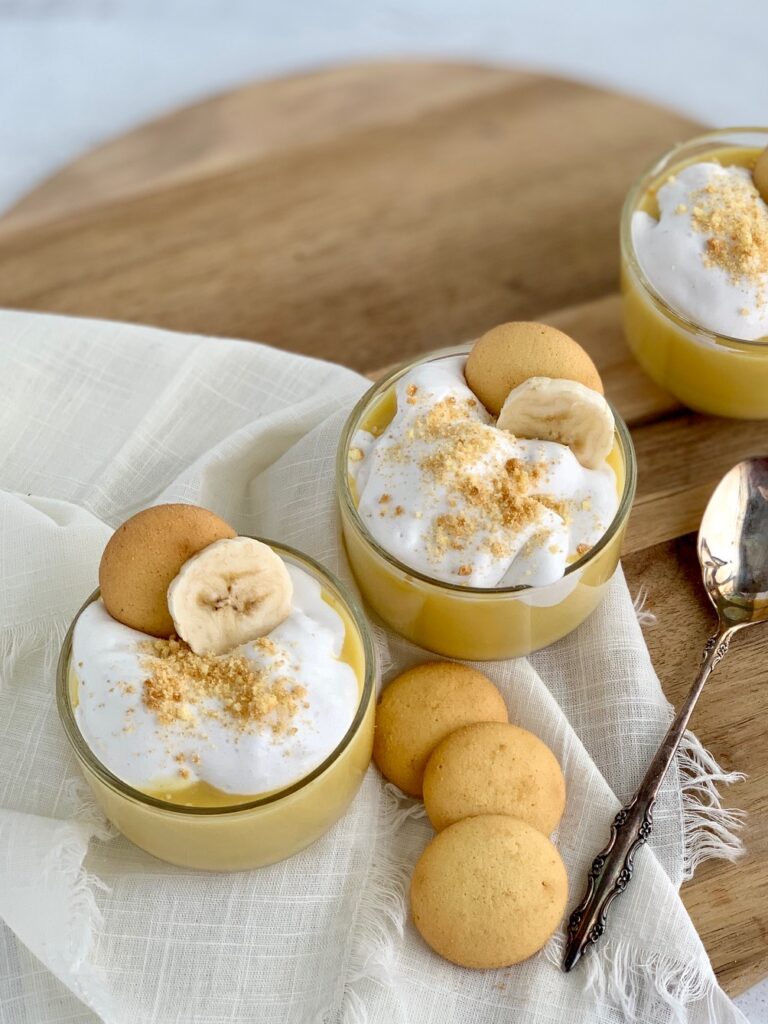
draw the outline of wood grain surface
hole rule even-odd
[[[692,532],[717,479],[739,458],[768,450],[767,425],[718,420],[690,413],[646,378],[631,358],[622,337],[617,293],[618,220],[623,194],[647,162],[696,127],[671,113],[607,92],[514,71],[473,65],[400,63],[360,65],[249,86],[157,121],[84,157],[32,193],[0,222],[0,305],[150,323],[183,330],[250,338],[341,362],[368,373],[420,351],[465,340],[506,319],[539,318],[562,327],[586,346],[602,372],[608,394],[631,426],[639,464],[638,493],[625,544],[624,567],[633,593],[644,585],[659,623],[645,634],[667,697],[677,703],[691,682],[713,620],[699,583]],[[763,724],[768,706],[768,634],[740,635],[704,695],[692,725],[723,766],[750,776],[726,794],[726,802],[748,811],[747,856],[735,865],[709,861],[682,892],[725,989],[736,994],[768,974],[768,757]]]

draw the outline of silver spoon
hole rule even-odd
[[[722,478],[706,507],[699,531],[697,549],[704,585],[718,616],[718,631],[707,641],[701,671],[672,722],[633,798],[614,818],[607,846],[593,860],[583,900],[570,915],[563,969],[569,972],[588,948],[604,934],[608,909],[632,878],[635,852],[651,835],[653,806],[661,783],[671,763],[707,678],[727,653],[731,639],[740,628],[768,620],[768,456],[741,461]]]

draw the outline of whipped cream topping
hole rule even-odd
[[[657,191],[659,220],[640,210],[633,214],[631,228],[633,246],[642,270],[660,296],[674,309],[706,330],[745,340],[755,340],[768,335],[768,207],[756,190],[749,169],[703,161],[689,166],[669,178]]]
[[[321,584],[301,568],[286,564],[295,589],[291,614],[262,641],[242,645],[234,653],[243,655],[270,680],[287,678],[301,696],[298,712],[291,717],[288,729],[273,715],[244,729],[223,708],[220,700],[212,696],[173,722],[163,722],[145,701],[146,647],[155,639],[113,620],[100,600],[89,605],[80,616],[73,632],[72,663],[78,682],[78,702],[74,713],[81,733],[96,757],[114,774],[137,789],[158,793],[171,792],[201,780],[226,793],[254,796],[287,787],[312,771],[334,750],[350,726],[359,702],[359,684],[353,667],[339,659],[345,639],[345,622],[323,598]]]
[[[455,584],[482,587],[550,584],[562,577],[569,563],[580,557],[603,536],[619,506],[615,475],[607,463],[594,470],[583,468],[569,448],[556,442],[519,439],[493,425],[494,421],[467,385],[464,377],[465,355],[437,359],[414,368],[396,382],[397,413],[378,437],[361,428],[352,439],[348,462],[358,501],[358,511],[374,539],[398,560],[430,577]]]

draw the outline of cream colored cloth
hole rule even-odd
[[[738,854],[734,816],[720,807],[713,782],[728,780],[691,736],[658,804],[653,842],[638,855],[635,878],[611,914],[608,934],[596,953],[568,977],[558,969],[562,934],[537,957],[506,971],[472,972],[449,965],[425,947],[408,919],[405,895],[412,865],[432,833],[419,804],[403,798],[370,769],[351,810],[323,839],[291,860],[259,871],[219,876],[176,869],[146,855],[109,829],[84,787],[56,716],[53,678],[60,641],[75,611],[95,585],[100,554],[112,528],[141,507],[164,500],[189,501],[211,507],[243,533],[269,536],[303,549],[349,581],[339,537],[334,495],[334,453],[344,418],[368,382],[349,370],[249,343],[178,335],[134,326],[0,312],[0,569],[0,672],[0,1020],[10,1023],[232,1024],[522,1022],[529,1024],[724,1022],[745,1020],[718,987],[704,950],[676,891],[701,858]],[[588,864],[605,839],[612,816],[634,788],[671,714],[655,677],[626,585],[619,571],[601,608],[575,634],[529,659],[483,666],[508,700],[512,720],[538,733],[553,748],[565,770],[569,800],[557,841],[571,876],[572,902],[580,896]],[[380,635],[388,674],[425,656],[407,643]]]

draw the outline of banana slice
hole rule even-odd
[[[502,406],[496,426],[520,437],[555,441],[569,446],[584,467],[594,469],[600,465],[612,449],[614,436],[614,417],[608,404],[600,393],[576,381],[543,377],[531,377],[512,390]]]
[[[168,606],[177,633],[196,654],[223,654],[242,644],[267,634],[290,614],[293,591],[292,582],[284,562],[269,546],[247,536],[215,541],[187,561],[169,586],[167,594]]]

